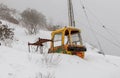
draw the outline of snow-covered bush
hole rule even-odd
[[[35,78],[55,78],[53,74],[49,73],[46,75],[41,74],[43,73],[38,73]]]
[[[61,61],[61,57],[59,55],[53,54],[43,54],[43,58],[41,60],[42,64],[49,66],[57,66]]]
[[[15,29],[11,28],[10,28],[6,25],[0,25],[0,41],[1,41],[6,45],[10,43],[11,41],[12,39],[13,41],[14,34],[13,30]]]

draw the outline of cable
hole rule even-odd
[[[113,30],[105,26],[103,26],[103,28],[109,31],[114,32],[113,34],[118,36],[119,34],[120,36],[120,33],[116,32],[118,31],[113,31]]]
[[[89,12],[91,12],[91,13],[97,20],[102,26],[101,27],[105,29],[107,33],[111,35],[113,37],[117,37],[114,35],[113,34],[112,30],[107,28],[95,15],[94,15],[88,8]],[[120,41],[116,39],[114,39],[114,40],[120,44]],[[120,35],[119,32],[118,35]]]
[[[97,32],[95,33],[98,33],[102,38],[103,36],[103,40],[104,39],[112,44],[117,47],[120,48],[120,44],[119,46],[118,44],[113,42],[104,36]]]
[[[90,11],[90,8],[89,10],[87,6],[87,10],[93,15],[91,16],[94,16],[98,22],[102,25],[101,27],[105,29],[107,32],[108,33],[113,36],[114,37],[116,36],[111,34],[114,34],[113,33],[113,30],[109,29],[99,20],[95,14]],[[117,40],[113,39],[116,41],[119,43],[120,43],[120,41],[116,39]],[[116,32],[119,36],[120,34],[120,33]],[[85,7],[85,6],[84,5],[84,7]],[[115,31],[114,30],[114,32],[115,32]],[[112,32],[112,33],[111,33],[111,32]]]
[[[92,33],[95,34],[95,35],[94,36],[97,42],[100,49],[103,54],[104,54],[104,52],[101,45],[99,40],[98,39],[95,33],[94,32],[94,31],[91,24],[89,20],[89,18],[85,9],[86,9],[84,5],[81,0],[80,1],[80,3],[84,12],[85,15],[89,25],[89,27]],[[90,26],[91,26],[91,27],[90,28]]]
[[[116,34],[114,33],[115,35],[113,35],[113,30],[109,28],[106,27],[87,7],[88,10],[96,19],[102,25],[101,27],[105,29],[107,33],[110,34],[112,37],[117,37],[115,36]],[[119,40],[116,39],[114,39],[116,41],[114,42],[106,38],[106,37],[103,36],[103,38],[108,41],[112,44],[117,47],[120,48],[120,45],[119,46],[120,43]],[[86,7],[83,4],[81,4],[84,10],[86,10]],[[116,32],[118,34],[120,35],[120,33]],[[88,15],[87,18],[88,18]],[[86,13],[86,14],[88,14]],[[115,31],[114,31],[115,32]],[[99,34],[100,35],[100,34]],[[116,42],[116,43],[115,43]],[[119,44],[118,43],[119,43]]]
[[[119,48],[120,48],[120,45],[119,44],[112,41],[105,36],[104,36],[96,31],[93,30],[94,32],[98,34],[98,35],[102,37],[102,39],[103,39],[115,46]],[[91,44],[90,41],[89,43]],[[84,25],[85,25],[85,24],[84,23]]]
[[[106,29],[107,33],[109,33],[111,37],[114,37],[115,38],[115,34],[114,36],[113,33],[110,31]],[[117,39],[113,39],[116,41],[116,42],[120,44],[120,41]]]

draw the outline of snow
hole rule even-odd
[[[88,50],[87,51],[84,59],[79,58],[78,56],[62,54],[46,54],[47,50],[49,47],[49,42],[47,45],[45,49],[44,50],[45,54],[41,54],[36,52],[33,52],[29,53],[28,50],[28,45],[27,47],[28,42],[34,42],[36,41],[38,37],[50,39],[51,32],[50,31],[46,31],[40,30],[40,32],[39,34],[30,36],[25,33],[26,30],[23,28],[19,26],[12,24],[8,24],[11,25],[12,25],[13,28],[15,28],[15,39],[13,43],[10,45],[13,47],[8,47],[3,45],[1,46],[0,47],[0,78],[120,78],[120,57],[115,56],[98,54],[98,50],[94,48],[87,44],[86,45]]]

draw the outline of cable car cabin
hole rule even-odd
[[[73,55],[76,55],[82,58],[84,58],[84,54],[85,56],[84,51],[85,53],[86,49],[83,45],[82,43],[82,39],[80,34],[80,30],[76,28],[72,27],[66,27],[53,31],[51,35],[52,35],[52,39],[51,46],[48,53],[61,53]]]

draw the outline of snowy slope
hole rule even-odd
[[[120,57],[113,56],[107,55],[103,56],[105,55],[98,54],[96,49],[92,49],[89,45],[88,48],[87,46],[88,50],[84,59],[82,59],[76,56],[67,55],[63,54],[41,54],[33,52],[31,53],[28,52],[28,48],[27,43],[36,41],[38,37],[45,38],[50,38],[50,32],[41,30],[41,31],[39,34],[30,36],[25,34],[25,29],[20,27],[16,25],[10,24],[11,25],[15,28],[15,40],[12,44],[12,47],[0,46],[0,78],[120,78]],[[48,45],[43,52],[47,52],[46,48],[50,47]]]
[[[31,53],[23,52],[10,48],[3,46],[1,46],[0,49],[0,70],[0,78],[34,78],[38,77],[39,78],[40,74],[44,74],[42,75],[45,76],[49,74],[53,77],[58,78],[94,78],[119,78],[120,76],[120,59],[119,57],[111,56],[105,56],[95,53],[86,53],[86,55],[85,59],[82,59],[76,56],[73,56],[61,54],[54,54],[54,58],[51,59],[52,61],[45,62],[45,56],[37,53]],[[49,56],[51,55],[46,55]]]

